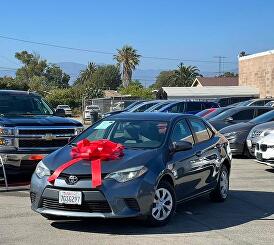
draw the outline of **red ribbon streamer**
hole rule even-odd
[[[68,161],[57,168],[52,175],[48,177],[48,181],[53,184],[60,174],[66,169],[75,164],[81,160],[89,160],[91,163],[91,174],[92,178],[91,179],[93,189],[102,184],[101,171],[101,161],[108,160],[114,160],[122,156],[123,156],[123,152],[124,146],[105,139],[94,141],[90,141],[85,139],[78,142],[76,146],[72,148],[71,152],[72,160]]]

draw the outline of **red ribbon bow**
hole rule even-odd
[[[54,184],[54,182],[63,171],[81,160],[87,160],[91,161],[91,174],[92,178],[91,179],[93,189],[102,184],[101,173],[101,161],[108,160],[113,160],[123,156],[123,152],[124,146],[105,139],[94,141],[90,141],[85,139],[78,142],[76,146],[72,148],[71,152],[72,160],[68,161],[57,168],[51,176],[49,176],[48,181]]]

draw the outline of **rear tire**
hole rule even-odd
[[[215,202],[224,202],[227,198],[229,190],[229,174],[226,166],[224,165],[222,165],[219,177],[218,183],[216,187],[210,194],[210,199]]]
[[[167,224],[172,217],[175,211],[176,207],[176,201],[175,192],[173,186],[169,183],[165,181],[161,181],[158,185],[156,190],[155,193],[153,203],[152,202],[150,213],[146,220],[146,223],[150,226],[162,226]]]

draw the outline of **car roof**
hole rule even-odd
[[[27,91],[15,90],[0,90],[0,95],[26,95],[39,96],[40,98],[40,95],[34,92]]]
[[[174,120],[178,118],[187,118],[191,117],[196,118],[201,118],[194,115],[189,114],[169,113],[149,112],[138,112],[134,113],[128,112],[123,112],[118,114],[117,114],[107,117],[108,120],[112,120],[110,119],[117,120],[122,120],[126,119],[131,120],[158,120],[169,121]]]
[[[270,109],[270,111],[272,107],[268,106],[235,106],[237,107],[233,107],[230,109],[228,110],[237,110],[252,109]]]

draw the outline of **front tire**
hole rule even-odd
[[[171,184],[165,181],[161,181],[158,185],[154,195],[154,199],[152,205],[149,216],[147,217],[147,221],[150,226],[162,226],[168,223],[169,221],[172,217],[175,211],[176,207],[176,200],[175,193],[174,189]]]
[[[212,201],[217,202],[224,202],[227,198],[229,190],[229,173],[227,167],[224,165],[222,165],[220,173],[218,183],[215,189],[210,193],[210,197]]]

